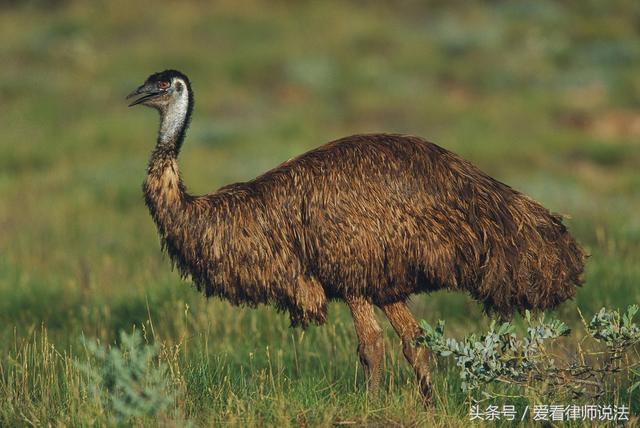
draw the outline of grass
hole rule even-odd
[[[194,194],[208,192],[230,182],[246,180],[306,150],[346,134],[381,131],[419,134],[466,157],[494,176],[522,190],[555,211],[570,214],[569,227],[590,254],[585,285],[575,300],[560,307],[558,316],[574,327],[579,323],[576,306],[589,316],[602,306],[621,307],[640,300],[640,209],[638,165],[640,161],[640,48],[636,24],[639,11],[635,1],[571,2],[534,1],[492,5],[407,2],[402,8],[385,3],[220,1],[212,5],[156,2],[152,6],[118,0],[104,3],[32,2],[3,5],[0,15],[0,98],[0,307],[0,426],[111,424],[106,410],[88,398],[87,385],[76,365],[87,358],[80,336],[114,344],[120,330],[143,329],[148,341],[159,343],[177,395],[169,413],[135,422],[140,425],[326,425],[341,424],[467,426],[469,408],[452,368],[442,360],[434,370],[437,397],[433,413],[421,409],[397,339],[387,330],[384,392],[376,401],[366,396],[355,351],[356,341],[345,306],[332,303],[328,325],[303,332],[289,329],[286,317],[269,308],[245,309],[202,298],[170,270],[168,260],[160,254],[156,232],[143,203],[140,188],[158,120],[152,112],[127,109],[123,97],[152,72],[172,66],[191,76],[196,94],[196,113],[180,160],[185,181]],[[433,323],[446,318],[449,332],[460,335],[488,326],[488,320],[467,296],[437,293],[413,299],[415,314]],[[627,398],[636,421],[640,404],[637,394]]]

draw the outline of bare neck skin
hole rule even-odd
[[[181,83],[181,91],[174,94],[174,100],[166,106],[159,108],[161,119],[156,146],[152,158],[152,162],[156,156],[177,158],[180,149],[185,136],[185,133],[191,113],[191,105],[192,101],[186,84]]]
[[[161,120],[156,146],[151,156],[143,188],[147,205],[161,234],[166,236],[171,234],[171,229],[188,197],[180,177],[177,159],[185,134],[190,117],[192,100],[187,86],[184,84],[181,92],[175,94],[175,99],[165,107],[159,109]]]

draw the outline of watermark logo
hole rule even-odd
[[[488,405],[482,408],[479,404],[474,404],[470,407],[469,416],[470,421],[477,420],[494,421],[499,420],[514,421],[514,420],[553,421],[628,421],[630,412],[629,406],[623,405],[580,405],[536,404],[532,406],[527,405],[523,409],[519,409],[515,406],[506,404],[501,406],[493,405]]]

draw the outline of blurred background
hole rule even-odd
[[[575,301],[561,306],[560,317],[577,322],[576,305],[588,315],[603,306],[617,307],[640,301],[640,1],[546,1],[494,2],[290,1],[141,2],[109,1],[0,2],[0,325],[0,349],[4,353],[42,328],[58,347],[73,347],[81,333],[113,341],[118,330],[155,321],[157,335],[170,343],[214,341],[207,353],[229,356],[230,367],[246,367],[249,354],[270,345],[281,348],[286,361],[292,339],[299,342],[299,364],[324,375],[340,362],[356,371],[355,340],[343,305],[331,304],[329,326],[302,333],[287,329],[288,318],[267,307],[256,310],[232,308],[225,302],[205,300],[171,270],[169,260],[161,255],[156,230],[143,202],[141,188],[148,156],[155,142],[158,120],[156,113],[144,108],[128,109],[124,97],[151,73],[173,67],[191,77],[196,101],[194,117],[180,158],[183,178],[192,194],[206,193],[232,182],[247,180],[304,151],[351,133],[393,132],[419,135],[459,154],[498,179],[526,193],[554,211],[568,215],[568,227],[590,254],[585,283]],[[432,322],[444,317],[455,332],[465,332],[489,321],[468,296],[438,293],[414,298],[415,314]]]

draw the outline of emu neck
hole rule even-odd
[[[162,156],[162,154],[154,152],[143,187],[144,191],[145,201],[160,233],[164,239],[174,234],[174,225],[178,224],[180,216],[184,211],[184,206],[188,196],[186,192],[180,176],[177,160],[175,156]]]
[[[161,122],[156,146],[151,156],[144,185],[145,201],[161,234],[166,238],[172,234],[173,225],[179,222],[179,216],[183,213],[184,205],[188,197],[180,176],[177,159],[185,134],[191,112],[191,100],[185,88],[181,97],[177,99],[175,103],[160,111],[161,117]]]

